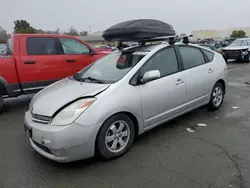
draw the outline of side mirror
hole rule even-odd
[[[91,49],[89,49],[89,54],[91,55],[95,55],[96,53]]]
[[[142,83],[146,83],[156,79],[160,78],[160,74],[159,70],[153,70],[151,71],[145,72],[141,80]]]

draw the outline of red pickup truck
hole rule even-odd
[[[77,37],[61,35],[41,34],[15,34],[7,41],[7,52],[6,56],[0,58],[0,111],[3,106],[3,98],[14,97],[24,94],[34,93],[40,90],[56,81],[72,75],[93,62],[107,54],[107,52],[98,51],[85,42],[81,40]]]

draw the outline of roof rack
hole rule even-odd
[[[171,36],[167,36],[151,38],[135,41],[141,46],[143,46],[147,43],[145,42],[152,42],[163,41],[167,41],[170,45],[174,45],[178,40],[182,40],[183,43],[186,44],[190,43],[189,38],[189,37],[193,37],[193,35],[175,35]],[[120,50],[124,48],[123,42],[119,40],[117,48]],[[129,46],[124,46],[127,47]]]

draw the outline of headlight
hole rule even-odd
[[[95,98],[84,98],[86,99],[82,99],[78,100],[67,106],[58,113],[51,122],[50,124],[54,126],[61,126],[70,124],[74,122],[81,114],[83,112],[97,99]]]

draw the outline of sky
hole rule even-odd
[[[72,25],[79,31],[88,30],[90,25],[92,32],[106,29],[115,24],[127,20],[145,18],[161,20],[172,25],[177,32],[190,34],[191,30],[220,29],[225,29],[233,27],[239,27],[250,26],[250,0],[122,0],[38,0],[0,0],[0,25],[6,30],[11,33],[14,26],[13,21],[19,19],[26,19],[35,29],[54,30],[58,28],[66,32]]]

